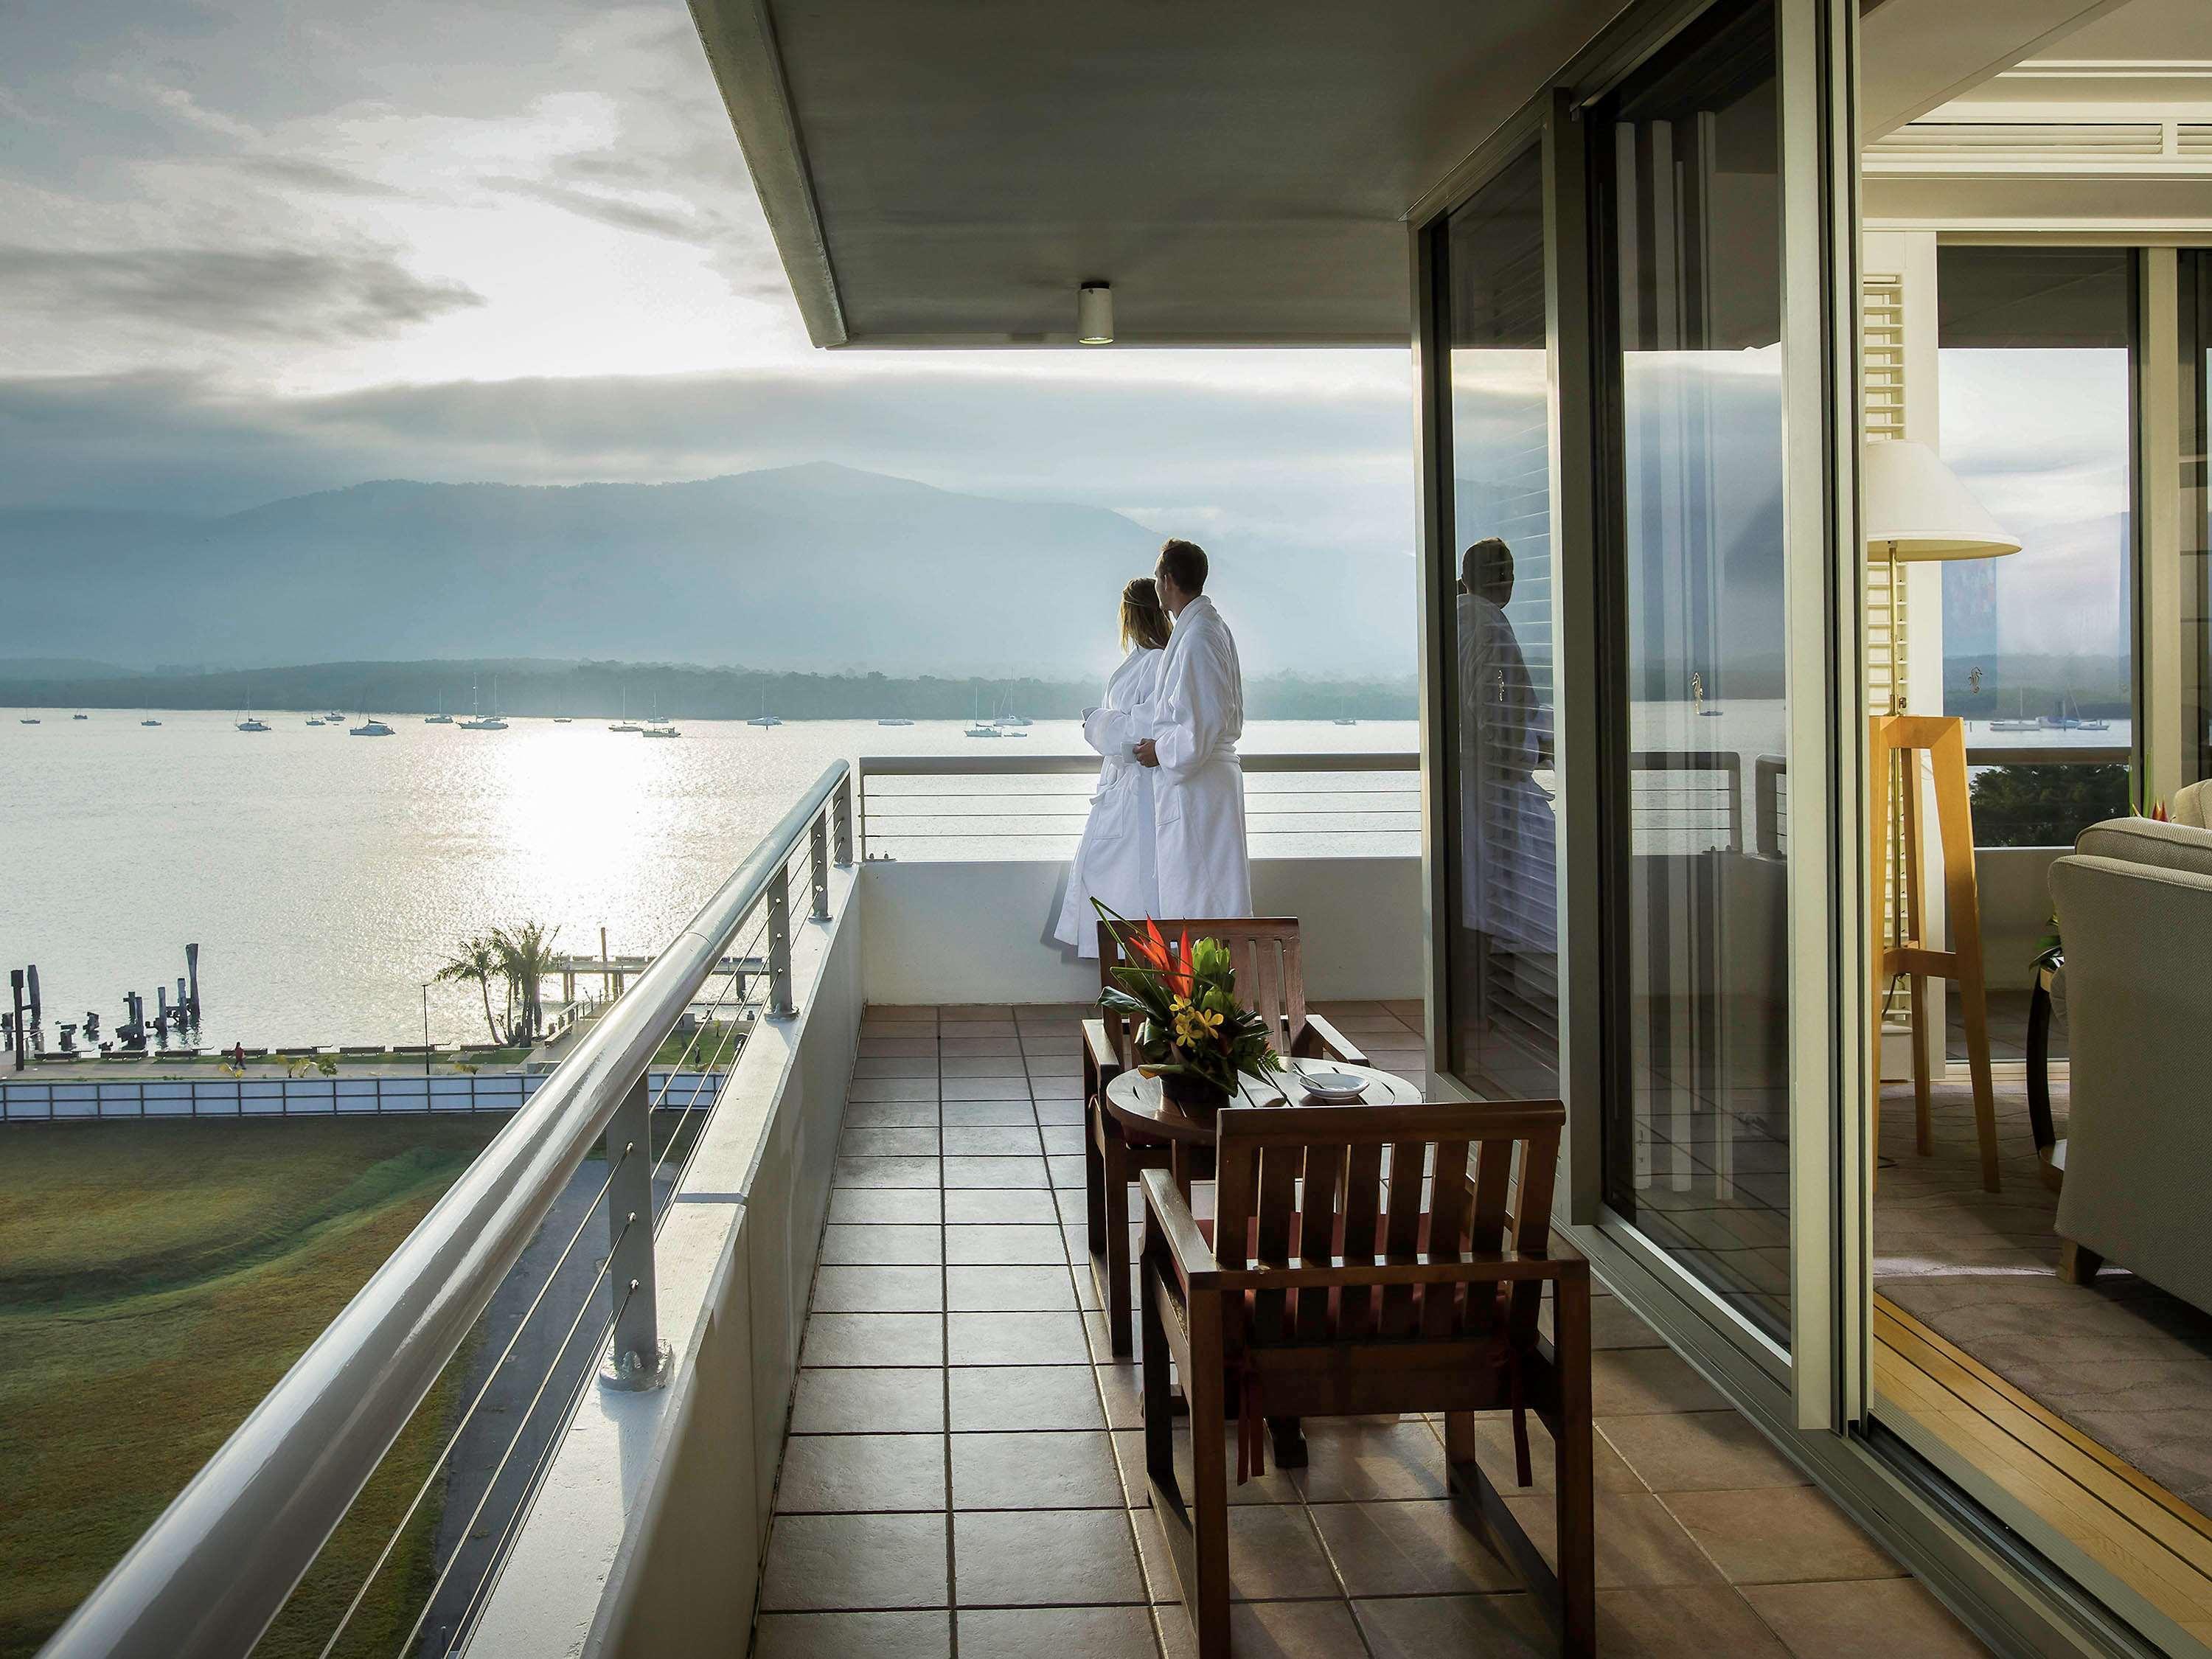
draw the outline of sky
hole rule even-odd
[[[1413,501],[1410,363],[1407,352],[821,353],[808,346],[700,44],[682,3],[579,4],[568,0],[13,0],[0,21],[0,505],[236,510],[283,495],[380,477],[530,483],[685,478],[823,459],[961,489],[1108,506],[1233,557],[1240,538],[1340,550],[1410,590]]]
[[[1940,353],[1940,430],[1942,455],[2006,531],[2021,539],[2021,550],[1998,559],[1947,567],[1947,586],[1954,592],[1984,578],[1992,583],[1995,648],[2000,653],[2087,657],[2122,664],[2129,654],[2129,595],[2124,567],[2130,494],[2130,414],[2127,351],[2117,348],[1945,349]],[[1988,644],[1969,635],[1946,643],[1947,657]]]

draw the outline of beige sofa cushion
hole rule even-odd
[[[2163,823],[2141,817],[2120,817],[2096,823],[2081,831],[2074,847],[2076,854],[2124,861],[2166,870],[2212,875],[2212,830],[2171,822]]]
[[[2177,793],[2170,807],[2171,821],[2185,825],[2203,828],[2212,827],[2207,819],[2212,819],[2212,781],[2202,781],[2184,787]]]

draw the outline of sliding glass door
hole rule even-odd
[[[1448,648],[1441,653],[1447,692],[1437,702],[1447,822],[1443,933],[1448,945],[1446,1051],[1451,1073],[1488,1098],[1547,1098],[1559,1094],[1559,1011],[1553,632],[1554,561],[1551,520],[1543,167],[1540,145],[1532,143],[1447,216],[1440,239],[1436,327],[1448,367],[1449,568],[1435,605]]]
[[[1601,564],[1609,583],[1599,654],[1608,679],[1602,823],[1607,1009],[1604,1198],[1611,1208],[1778,1346],[1788,1346],[1790,1294],[1790,709],[1785,585],[1781,191],[1774,9],[1763,3],[1711,14],[1600,105],[1589,120],[1599,337]]]

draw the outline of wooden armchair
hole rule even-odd
[[[1087,1231],[1093,1273],[1107,1319],[1112,1353],[1125,1356],[1133,1350],[1127,1188],[1139,1170],[1168,1166],[1164,1143],[1133,1140],[1102,1107],[1103,1091],[1116,1075],[1135,1064],[1133,1022],[1103,1010],[1084,1022]],[[1286,917],[1158,921],[1174,951],[1183,936],[1218,939],[1231,951],[1241,1001],[1266,1018],[1279,1054],[1364,1065],[1364,1055],[1322,1017],[1308,1010],[1303,981],[1298,921]],[[1127,961],[1108,925],[1100,923],[1101,990],[1110,985],[1112,969]]]
[[[1567,1655],[1595,1653],[1594,1504],[1589,1265],[1577,1254],[1547,1249],[1552,1189],[1563,1112],[1558,1102],[1334,1108],[1226,1108],[1218,1115],[1215,1235],[1210,1244],[1168,1173],[1146,1170],[1141,1295],[1146,1456],[1152,1499],[1196,1632],[1199,1659],[1226,1659],[1230,1599],[1224,1416],[1237,1415],[1240,1461],[1264,1454],[1261,1417],[1443,1412],[1452,1482],[1546,1607]],[[1474,1412],[1511,1410],[1520,1484],[1530,1484],[1525,1413],[1534,1411],[1556,1447],[1558,1571],[1549,1567],[1475,1462]],[[1187,1504],[1176,1472],[1170,1405],[1170,1362],[1179,1364],[1190,1415],[1194,1492]],[[1537,1317],[1545,1284],[1553,1285],[1554,1340],[1540,1336]]]

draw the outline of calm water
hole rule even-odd
[[[101,711],[78,723],[64,710],[0,711],[0,965],[40,965],[50,1042],[58,1023],[97,1009],[105,1030],[119,1021],[126,989],[146,996],[183,973],[183,944],[199,941],[205,1040],[220,1045],[414,1042],[422,1032],[422,984],[464,934],[532,919],[558,925],[562,948],[595,952],[602,925],[615,952],[658,949],[831,760],[867,754],[1073,754],[1083,750],[1074,722],[1039,723],[1026,740],[968,740],[960,723],[793,722],[768,731],[734,723],[686,720],[676,743],[607,732],[605,720],[517,720],[504,732],[472,732],[396,715],[392,738],[354,739],[341,727],[307,728],[302,714],[267,714],[268,733],[239,733],[229,713],[157,711],[161,727],[140,727],[140,711]],[[1246,733],[1249,753],[1413,750],[1413,723],[1263,722]],[[483,1040],[485,1024],[472,991],[432,986],[429,1023],[434,1041]],[[1064,856],[1069,840],[1021,848]],[[932,855],[959,854],[950,841],[930,843]]]

